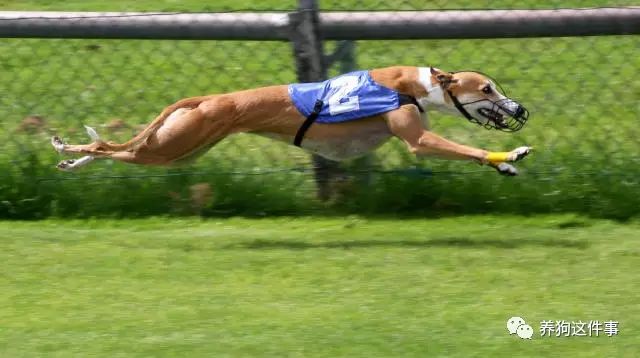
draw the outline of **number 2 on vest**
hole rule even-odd
[[[331,81],[329,86],[334,92],[328,99],[330,115],[334,115],[354,111],[359,109],[359,100],[358,95],[348,96],[356,90],[359,84],[357,76],[342,76]]]

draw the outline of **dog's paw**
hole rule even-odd
[[[56,136],[55,136],[51,138],[51,143],[54,148],[58,153],[62,153],[64,150],[64,143],[60,137]]]
[[[510,164],[504,162],[496,165],[494,167],[501,175],[508,176],[514,176],[518,175],[518,171],[516,167]]]
[[[528,146],[523,146],[515,149],[510,152],[509,151],[509,156],[508,160],[512,162],[516,162],[524,158],[529,154],[530,154],[533,148]]]
[[[57,168],[60,170],[65,171],[69,171],[73,169],[76,161],[73,159],[68,159],[62,161],[57,164]]]

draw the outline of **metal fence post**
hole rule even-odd
[[[341,56],[338,58],[339,70],[340,73],[345,73],[357,70],[357,66],[355,58],[355,50],[356,46],[355,41],[349,40],[345,40],[340,42],[339,46],[341,49]]]
[[[341,74],[357,70],[357,65],[355,53],[356,51],[356,42],[352,40],[344,40],[339,42],[334,54],[330,55],[338,65],[338,69]],[[360,183],[369,186],[372,182],[372,177],[371,172],[367,169],[371,168],[372,164],[374,161],[374,154],[368,154],[355,160],[352,167],[356,169],[358,179]]]
[[[324,52],[322,39],[320,35],[320,31],[318,11],[318,5],[316,0],[300,0],[298,10],[289,15],[290,22],[290,36],[293,48],[296,65],[297,77],[300,82],[313,82],[325,80],[327,76],[327,72],[324,59]],[[338,167],[338,163],[313,154],[312,158],[315,180],[318,187],[317,196],[322,200],[326,200],[330,198],[331,194],[330,179],[333,171]]]

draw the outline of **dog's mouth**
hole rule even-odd
[[[493,101],[489,99],[483,99],[466,103],[462,103],[449,91],[450,96],[456,109],[466,118],[471,122],[475,123],[489,129],[496,129],[507,132],[515,132],[520,130],[528,120],[529,114],[528,110],[514,101],[508,98],[504,98],[497,101]],[[465,106],[484,101],[491,102],[491,108],[481,107],[476,109],[476,117],[466,110]]]
[[[479,114],[493,122],[498,128],[508,128],[508,124],[504,118],[504,115],[496,111],[490,109],[484,108],[479,108],[478,111]]]

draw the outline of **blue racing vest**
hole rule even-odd
[[[313,111],[317,100],[322,100],[322,106],[315,121],[319,123],[338,123],[372,116],[388,112],[397,109],[400,105],[399,93],[389,88],[380,85],[373,81],[368,71],[357,71],[338,76],[322,82],[289,84],[288,89],[289,96],[296,108],[303,116],[308,117]]]

